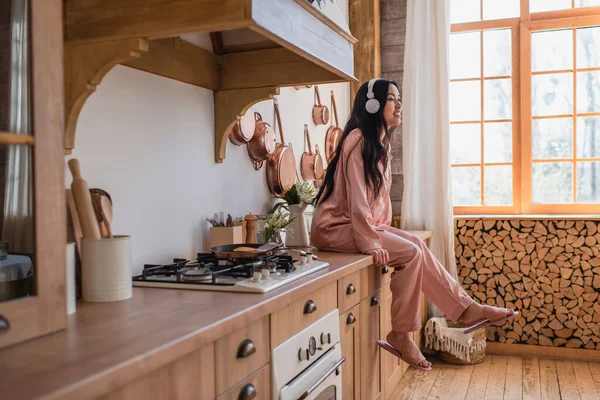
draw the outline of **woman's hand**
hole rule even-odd
[[[389,262],[389,254],[387,250],[382,248],[377,248],[379,249],[375,249],[369,250],[365,253],[373,256],[375,264],[378,266],[384,266],[388,264]]]

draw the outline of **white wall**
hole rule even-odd
[[[118,65],[106,77],[85,105],[78,121],[75,148],[72,156],[80,160],[83,175],[90,187],[103,188],[111,194],[114,204],[113,233],[132,235],[133,272],[138,274],[144,263],[169,263],[173,257],[194,257],[197,252],[206,250],[209,224],[203,219],[221,210],[235,217],[249,213],[266,213],[272,200],[267,188],[265,170],[255,171],[249,161],[245,147],[237,147],[228,142],[225,162],[221,164],[214,163],[214,132],[213,93],[207,90]],[[324,155],[324,141],[326,126],[314,127],[311,117],[313,89],[282,88],[278,98],[286,141],[291,142],[299,165],[304,143],[302,126],[309,123],[313,144],[318,143]],[[341,125],[345,123],[349,109],[349,84],[320,85],[322,100],[329,105],[330,90],[335,90]],[[267,122],[273,123],[273,102],[262,102],[254,107]],[[67,172],[66,182],[69,187],[72,177]]]

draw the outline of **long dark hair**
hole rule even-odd
[[[387,103],[389,84],[399,87],[396,82],[392,80],[381,78],[376,81],[373,88],[375,98],[379,101],[380,107],[377,113],[371,114],[366,111],[366,107],[368,87],[368,82],[363,83],[357,92],[351,114],[332,158],[328,165],[323,184],[315,200],[315,206],[321,201],[325,201],[333,192],[335,172],[339,164],[341,151],[348,136],[352,131],[358,128],[362,133],[364,140],[362,155],[364,163],[364,174],[367,187],[371,189],[374,198],[378,197],[382,188],[388,163],[388,150],[393,132],[389,129],[383,115],[383,111]],[[387,138],[385,147],[380,138],[382,130]],[[383,174],[379,167],[381,161],[384,167]]]

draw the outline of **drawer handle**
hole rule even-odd
[[[255,353],[256,353],[256,347],[252,341],[248,339],[246,339],[239,345],[237,353],[237,357],[238,359],[242,358],[246,358],[250,356]]]
[[[387,274],[389,271],[388,267],[387,266],[383,266],[385,267],[382,267],[381,273],[383,274]]]
[[[378,299],[376,297],[372,297],[371,300],[371,301],[370,305],[372,306],[376,306],[380,303],[378,303]]]
[[[4,316],[0,315],[0,333],[2,333],[8,331],[10,328],[10,324],[9,322]]]
[[[351,325],[355,323],[356,321],[356,319],[352,312],[350,313],[347,318],[347,325]]]
[[[257,397],[257,392],[253,384],[246,384],[242,389],[238,397],[238,400],[248,400],[253,399]]]
[[[347,287],[346,294],[349,295],[356,293],[356,289],[352,283],[349,283]]]
[[[316,310],[317,312],[317,308],[315,304],[312,300],[308,300],[304,307],[304,314],[310,314],[315,312]]]

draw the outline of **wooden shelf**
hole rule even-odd
[[[232,126],[249,107],[259,101],[271,98],[278,93],[278,87],[354,81],[354,37],[302,0],[151,0],[65,0],[65,30],[66,120],[65,150],[69,154],[74,147],[77,119],[86,100],[93,93],[104,77],[115,65],[120,64],[215,91],[215,160],[221,163],[225,157],[226,140]],[[249,30],[261,36],[269,48],[257,49],[238,47],[234,53],[217,55],[180,39],[177,35],[193,32],[210,32],[214,40],[217,32],[239,30]]]

